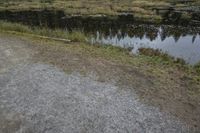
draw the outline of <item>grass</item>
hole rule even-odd
[[[183,59],[177,58],[173,58],[175,57],[170,56],[166,53],[162,53],[159,49],[145,48],[139,48],[139,52],[140,54],[152,57],[156,58],[154,59],[158,58],[158,60],[160,60],[164,63],[174,62],[175,63],[181,64],[182,66],[186,65],[186,63]]]
[[[54,29],[54,30],[47,28],[31,27],[17,23],[13,23],[2,21],[0,21],[0,30],[7,31],[13,31],[23,33],[30,34],[34,34],[42,36],[53,37],[65,39],[68,39],[72,41],[85,42],[87,40],[87,36],[80,31],[74,31],[70,32],[58,29]]]
[[[52,9],[61,10],[65,12],[65,14],[74,15],[97,15],[101,14],[106,15],[118,15],[122,13],[129,13],[135,15],[136,18],[140,20],[160,22],[162,19],[162,15],[155,14],[157,13],[153,11],[152,10],[153,7],[166,8],[172,6],[172,4],[176,3],[175,1],[169,0],[114,0],[72,0],[21,0],[4,0],[0,2],[0,10],[15,10],[13,11],[20,10],[33,10],[48,9]],[[190,5],[177,3],[177,4],[176,8],[180,8],[185,6],[196,5],[200,5],[198,1],[199,0],[194,0],[194,2]],[[192,16],[184,15],[183,18],[189,18]]]
[[[185,73],[183,77],[189,79],[190,79],[190,85],[193,84],[200,84],[200,62],[193,66],[186,64],[186,62],[182,59],[178,58],[176,59],[173,57],[172,57],[165,53],[161,53],[159,49],[155,50],[150,48],[140,48],[139,50],[140,54],[146,58],[150,58],[146,60],[148,61],[147,62],[151,61],[150,62],[154,64],[167,67],[166,66],[173,68],[175,68],[174,67],[184,71],[184,73]],[[198,94],[200,91],[200,89],[197,90],[199,91]]]

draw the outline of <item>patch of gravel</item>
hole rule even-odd
[[[171,133],[176,133],[189,132],[189,129],[183,123],[167,114],[160,112],[158,108],[148,106],[141,103],[132,89],[124,88],[120,88],[114,85],[114,83],[105,83],[94,81],[95,77],[93,74],[89,77],[84,77],[76,73],[71,74],[67,74],[55,67],[42,64],[30,64],[28,65],[23,65],[8,72],[0,75],[0,132],[5,133],[69,133],[83,132],[96,133],[101,132],[110,133],[123,132],[154,133],[158,133],[162,132]]]

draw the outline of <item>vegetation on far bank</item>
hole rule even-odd
[[[0,2],[0,10],[12,10],[16,11],[23,10],[33,10],[48,9],[61,10],[65,12],[66,14],[71,15],[117,15],[126,13],[130,14],[134,14],[134,17],[140,20],[158,22],[162,20],[162,15],[157,14],[156,11],[151,9],[156,8],[160,8],[164,9],[169,8],[173,6],[174,8],[179,10],[183,10],[182,20],[183,19],[190,19],[191,17],[189,13],[185,12],[184,11],[184,10],[188,10],[188,6],[200,6],[200,2],[197,0],[192,0],[194,1],[188,3],[186,2],[182,2],[179,0],[118,0],[114,1],[110,0],[72,0],[74,1],[68,0],[4,0]],[[194,7],[190,7],[192,11]],[[162,12],[167,12],[163,10]]]

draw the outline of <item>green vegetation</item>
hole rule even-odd
[[[189,70],[193,69],[192,71],[198,75],[199,75],[200,78],[200,62],[193,66],[189,66],[184,60],[179,58],[175,59],[174,57],[168,55],[168,54],[160,52],[160,50],[156,49],[158,50],[156,50],[149,48],[140,48],[139,51],[140,54],[143,55],[153,58],[152,59],[151,61],[159,63],[165,65],[171,65],[175,64],[175,65],[180,67],[181,69],[185,69]]]
[[[168,64],[169,62],[180,63],[182,65],[186,65],[186,63],[183,59],[177,58],[175,59],[174,57],[170,56],[166,53],[162,53],[161,51],[157,49],[157,50],[149,48],[140,48],[139,51],[140,54],[152,57],[154,57],[156,59],[164,61],[162,62]]]
[[[4,0],[0,2],[0,10],[31,10],[50,9],[63,10],[66,14],[71,15],[117,15],[123,13],[127,13],[134,14],[135,17],[139,19],[144,20],[159,22],[162,18],[162,16],[157,14],[152,9],[156,7],[157,8],[168,8],[175,5],[175,8],[179,9],[184,10],[183,7],[184,8],[191,5],[200,5],[199,1],[198,0],[194,0],[194,2],[188,4],[186,3],[182,3],[171,0],[114,0],[72,0],[20,0]],[[188,14],[184,14],[183,18],[189,18]]]
[[[87,38],[85,34],[84,34],[80,31],[73,31],[71,32],[65,31],[58,29],[53,30],[48,28],[31,27],[16,23],[12,23],[8,22],[0,21],[0,30],[7,31],[12,31],[28,34],[34,34],[43,36],[52,37],[60,38],[64,39],[68,39],[72,41],[85,42]]]

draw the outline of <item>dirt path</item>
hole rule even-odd
[[[32,60],[32,56],[38,51],[33,51],[28,45],[26,41],[1,35],[0,38],[0,133],[55,133],[78,132],[105,132],[109,133],[114,132],[146,132],[153,133],[157,132],[176,133],[189,132],[189,128],[180,120],[167,113],[161,112],[158,108],[149,106],[144,104],[139,101],[138,97],[134,92],[134,88],[130,89],[125,87],[120,87],[115,84],[115,82],[101,82],[94,80],[98,77],[91,73],[90,76],[84,77],[77,72],[67,74],[60,69],[50,65],[42,63],[34,63]]]

